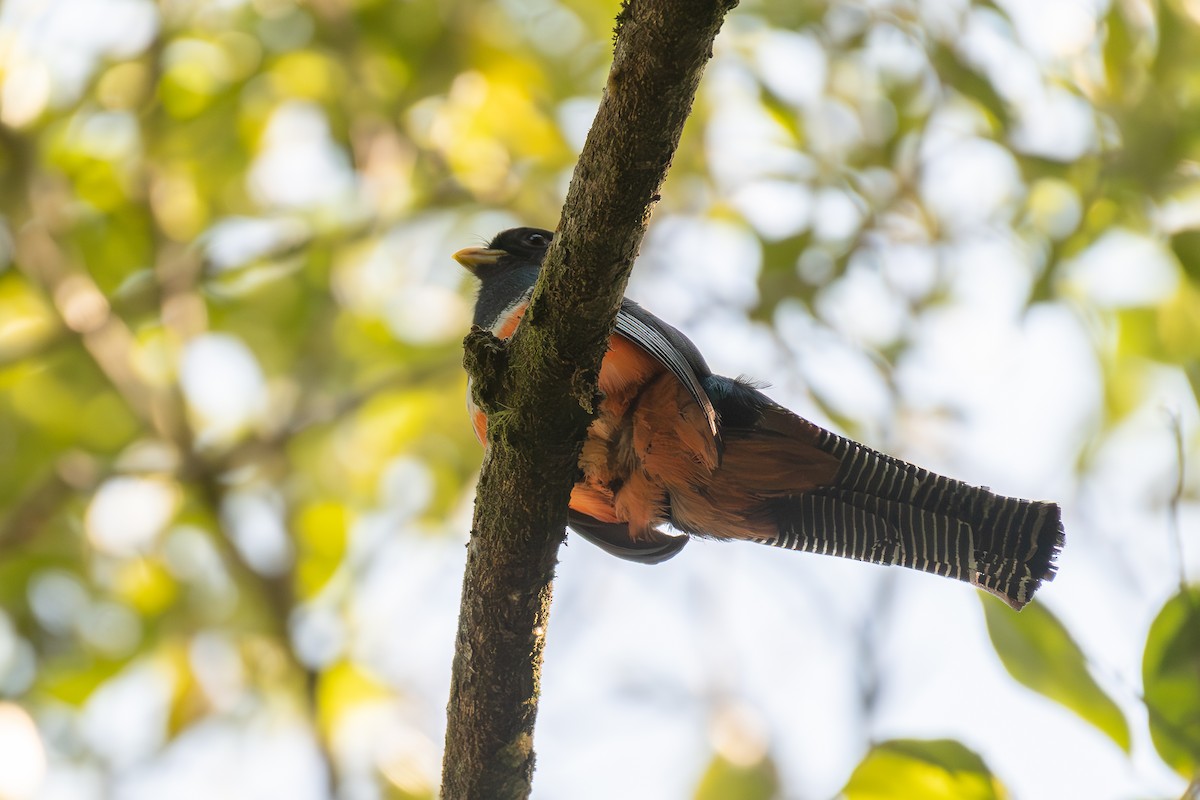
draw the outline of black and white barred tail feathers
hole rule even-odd
[[[776,511],[780,535],[770,543],[786,548],[841,556],[874,563],[899,565],[967,581],[1000,597],[1017,610],[1027,603],[1042,581],[1053,579],[1056,560],[1064,541],[1060,510],[1056,504],[1011,498],[933,473],[818,428],[816,444],[839,460],[840,466],[832,483],[777,502]]]

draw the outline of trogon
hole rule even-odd
[[[1042,581],[1052,579],[1065,537],[1057,504],[1011,498],[924,470],[827,431],[781,407],[746,381],[713,374],[697,348],[682,333],[626,298],[622,303],[599,376],[601,401],[581,451],[579,477],[570,497],[569,527],[612,554],[637,562],[657,563],[677,555],[689,538],[664,531],[664,525],[684,534],[727,540],[744,540],[888,565],[898,565],[967,581],[997,596],[1017,610],[1027,603]],[[517,330],[553,235],[549,230],[516,227],[499,233],[487,246],[462,249],[452,256],[481,281],[473,322],[505,340]],[[467,393],[476,436],[486,445],[487,420]]]

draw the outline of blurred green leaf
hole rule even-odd
[[[801,147],[805,142],[804,120],[793,105],[784,100],[774,93],[766,86],[761,86],[760,91],[760,98],[764,110],[775,123],[790,136],[792,146]]]
[[[1121,97],[1125,95],[1130,81],[1131,54],[1133,47],[1132,37],[1120,3],[1113,3],[1104,21],[1106,32],[1103,53],[1105,72],[1110,94],[1114,97]]]
[[[343,715],[354,708],[366,704],[387,702],[393,698],[392,690],[367,671],[348,661],[342,661],[332,665],[320,673],[315,692],[316,704],[316,721],[326,735],[332,737],[335,727]]]
[[[749,764],[738,764],[717,753],[706,769],[696,790],[695,800],[769,800],[780,796],[781,789],[777,770],[773,761],[769,756]]]
[[[1193,362],[1200,358],[1200,282],[1183,278],[1174,294],[1157,308],[1157,334],[1165,359],[1177,363]]]
[[[197,678],[188,659],[187,642],[171,642],[162,649],[162,657],[173,673],[172,691],[167,722],[168,733],[172,736],[176,736],[211,711],[211,702]]]
[[[414,781],[414,775],[417,771],[409,764],[401,763],[399,770],[394,769],[390,770],[386,765],[383,769],[384,777],[390,779],[384,785],[382,791],[382,800],[435,800],[439,795],[433,783],[428,781],[423,783],[418,776]],[[403,785],[397,784],[397,780],[403,781]],[[392,772],[399,772],[399,775],[393,775]]]
[[[1008,796],[1002,784],[994,777],[981,757],[956,740],[892,740],[874,746],[855,769],[839,797],[846,800],[1002,800]]]
[[[117,674],[127,662],[119,660],[90,659],[77,654],[68,658],[47,664],[44,668],[38,683],[39,690],[46,695],[69,705],[81,706],[100,685]]]
[[[1153,744],[1163,760],[1185,778],[1194,778],[1200,770],[1200,586],[1194,585],[1170,598],[1152,624],[1148,635],[1143,660],[1143,684]]]
[[[993,118],[999,129],[1006,130],[1010,127],[1011,117],[1007,102],[998,94],[987,76],[968,64],[950,47],[939,45],[934,48],[931,54],[931,61],[944,82],[964,96],[974,101]]]
[[[1170,237],[1170,247],[1186,273],[1194,280],[1200,281],[1200,230],[1185,230]]]
[[[1125,419],[1140,406],[1144,399],[1151,373],[1144,358],[1117,357],[1108,359],[1104,365],[1105,374],[1104,387],[1104,407],[1107,424],[1112,425]]]
[[[1200,361],[1195,361],[1184,365],[1184,370],[1198,405],[1200,405]]]
[[[300,551],[296,570],[297,592],[301,598],[313,598],[335,573],[341,563],[346,546],[350,517],[348,509],[343,505],[332,502],[313,502],[302,507],[293,522]]]
[[[1155,308],[1135,307],[1119,310],[1116,314],[1119,329],[1116,345],[1116,355],[1124,357],[1133,356],[1154,358],[1160,360],[1165,357],[1157,335],[1157,312]]]
[[[994,647],[1006,669],[1020,683],[1068,708],[1103,732],[1126,752],[1130,752],[1131,740],[1128,725],[1120,709],[1096,683],[1087,670],[1085,656],[1062,623],[1041,603],[1033,603],[1016,614],[999,600],[981,594],[989,635]]]

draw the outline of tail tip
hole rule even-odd
[[[1044,523],[1032,532],[1032,551],[1024,561],[1011,561],[1010,569],[999,569],[987,574],[977,573],[976,585],[1005,601],[1009,606],[1018,611],[1028,603],[1043,583],[1053,581],[1057,574],[1059,558],[1065,545],[1065,531],[1062,520],[1060,507],[1053,503],[1038,503],[1051,510]],[[999,576],[1007,574],[1009,578],[1003,581]]]

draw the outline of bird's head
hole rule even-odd
[[[554,234],[546,229],[522,227],[501,231],[484,247],[465,248],[453,254],[453,258],[481,281],[473,319],[475,325],[494,330],[531,291]]]
[[[497,234],[485,248],[473,247],[460,250],[453,254],[453,259],[482,280],[522,267],[540,266],[548,250],[554,234],[546,229],[527,227],[507,229]]]

